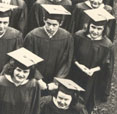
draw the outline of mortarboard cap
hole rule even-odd
[[[6,54],[8,55],[18,62],[22,64],[27,67],[33,66],[34,65],[44,60],[30,51],[22,47],[22,48],[16,50],[8,53]]]
[[[84,13],[88,15],[92,21],[96,22],[94,23],[102,22],[103,23],[113,19],[115,19],[115,17],[113,16],[107,11],[103,8],[96,8],[98,9],[94,9],[84,10]]]
[[[70,91],[74,92],[72,91],[78,91],[78,92],[82,91],[86,91],[84,89],[74,82],[72,80],[68,79],[58,78],[54,78],[55,82],[58,82],[58,85],[59,83],[61,87],[59,88],[66,92],[66,90],[70,92]],[[68,92],[67,91],[67,93],[68,93]]]
[[[18,7],[18,6],[6,4],[4,3],[0,3],[0,17],[6,17],[11,15],[11,10],[12,10]]]
[[[41,4],[41,5],[46,11],[47,12],[52,15],[71,15],[71,13],[65,9],[62,5],[57,5],[45,4]]]
[[[47,18],[52,19],[58,20],[60,24],[62,24],[64,20],[64,16],[66,15],[70,15],[72,14],[63,7],[64,6],[59,5],[45,4],[41,4],[41,5],[44,10],[43,9],[44,12],[43,13],[46,21]]]

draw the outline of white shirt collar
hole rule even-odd
[[[0,34],[0,38],[2,38],[6,32],[4,32],[1,36]]]
[[[12,83],[16,86],[18,86],[26,84],[29,80],[28,79],[23,82],[18,84],[14,82],[10,75],[5,74],[6,79]]]
[[[85,4],[89,6],[91,9],[92,7],[90,3],[90,1],[85,1]],[[100,8],[104,8],[104,4],[103,3],[98,7]]]
[[[48,33],[48,31],[47,31],[45,26],[44,25],[44,29],[47,34],[49,37],[50,38],[51,38],[55,35],[58,30],[56,31],[52,34]]]

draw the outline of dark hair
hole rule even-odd
[[[64,20],[64,16],[62,15],[52,14],[48,14],[50,13],[45,12],[44,16],[44,20],[50,19],[57,20],[61,26],[61,24],[62,24]]]
[[[107,28],[108,22],[106,22],[102,23],[104,22],[100,23],[102,22],[97,23],[99,22],[89,21],[85,34],[85,35],[89,34],[90,25],[93,24],[97,26],[101,26],[99,25],[104,26],[104,29],[102,34],[103,38],[106,34],[107,36]]]
[[[30,69],[30,73],[28,77],[28,79],[33,79],[34,77],[35,71],[35,67],[34,66],[30,67],[26,67],[20,63],[16,62],[14,62],[6,64],[4,68],[5,70],[4,69],[4,74],[7,74],[11,76],[12,78],[14,74],[13,74],[15,69],[17,68],[15,67],[18,67],[22,69],[23,70]]]

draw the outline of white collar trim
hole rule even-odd
[[[22,85],[26,84],[29,80],[28,79],[23,82],[18,84],[13,81],[10,75],[5,74],[6,79],[12,83],[16,86]]]
[[[89,39],[90,38],[92,40],[102,40],[102,36],[99,37],[95,39],[91,38],[90,34],[87,35]]]

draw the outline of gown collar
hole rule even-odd
[[[19,84],[15,83],[13,80],[10,75],[5,74],[6,79],[12,83],[16,86],[25,85],[29,80],[28,79],[23,82]]]
[[[46,33],[49,37],[50,38],[51,38],[56,34],[58,30],[56,31],[52,34],[50,34],[47,30],[45,26],[44,25],[44,29]]]
[[[92,40],[96,40],[94,41],[98,40],[96,41],[101,40],[102,40],[102,36],[99,37],[95,39],[91,38],[91,37],[88,33],[87,37],[88,35],[88,39],[89,38]]]

